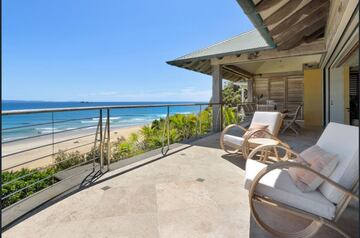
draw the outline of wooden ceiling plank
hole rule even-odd
[[[283,0],[263,0],[259,2],[255,7],[255,9],[259,12],[266,10],[273,6],[282,1]]]
[[[314,12],[303,19],[289,28],[282,34],[277,37],[273,37],[276,44],[278,44],[283,41],[291,38],[299,32],[302,31],[311,25],[315,22],[319,21],[319,19],[327,18],[327,17],[329,13],[329,5],[324,5],[318,9]]]
[[[204,72],[207,74],[212,74],[212,68],[211,64],[207,64],[205,68],[204,67]]]
[[[273,36],[273,37],[281,33],[285,30],[296,23],[303,15],[309,15],[311,14],[325,4],[329,5],[329,0],[314,0],[312,1],[311,1],[303,7],[281,22],[276,26],[268,32]]]
[[[203,71],[203,70],[208,64],[207,60],[206,62],[201,62],[195,69],[195,71]]]
[[[190,68],[196,68],[200,63],[201,65],[201,61],[194,61],[189,65],[186,66]]]
[[[325,32],[325,26],[323,26],[323,27],[309,35],[309,36],[304,37],[304,41],[307,43],[309,43],[317,39],[322,36]]]
[[[230,71],[234,71],[235,73],[239,73],[239,74],[248,78],[254,77],[253,76],[253,74],[237,66],[233,65],[223,65],[223,68]]]
[[[303,72],[301,71],[291,71],[287,72],[271,73],[255,74],[254,77],[255,79],[260,78],[278,77],[282,77],[299,76],[303,76]]]
[[[304,42],[307,36],[310,36],[317,31],[321,29],[324,29],[324,27],[326,23],[327,18],[325,17],[323,17],[306,28],[305,28],[301,31],[295,34],[290,38],[286,39],[286,37],[283,42],[279,43],[277,48],[280,50],[287,50],[297,46]]]
[[[303,0],[293,0],[289,1],[283,6],[278,10],[264,20],[264,23],[267,25],[271,25],[276,23],[285,18],[295,10]]]

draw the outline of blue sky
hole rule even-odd
[[[253,27],[235,0],[218,1],[212,0],[184,0],[180,1],[158,0],[134,0],[128,1],[114,0],[3,0],[3,40],[3,74],[2,89],[3,99],[69,101],[208,101],[211,93],[211,77],[206,75],[167,65],[167,61],[252,29]]]

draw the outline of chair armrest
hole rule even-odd
[[[247,156],[247,160],[249,158],[251,158],[258,152],[267,148],[268,147],[274,147],[274,145],[261,145],[252,150],[251,157],[249,154],[248,156],[247,148],[249,145],[249,140],[252,136],[257,134],[261,132],[267,134],[271,139],[275,140],[280,144],[275,146],[276,147],[281,147],[288,152],[289,151],[293,153],[294,154],[298,154],[295,152],[291,151],[290,146],[286,143],[282,141],[277,137],[272,134],[266,130],[264,129],[259,129],[251,132],[247,135],[244,137],[243,148],[244,148],[243,152],[245,152],[244,155]]]
[[[273,170],[278,169],[287,169],[296,167],[299,168],[303,169],[314,174],[330,184],[352,198],[359,200],[359,196],[355,194],[329,178],[314,170],[309,167],[309,166],[299,163],[284,161],[286,162],[279,162],[272,164],[270,164],[266,167],[261,170],[255,177],[250,188],[249,193],[249,198],[251,199],[255,191],[257,185],[262,177]]]
[[[228,125],[227,128],[226,126],[222,132],[222,134],[226,134],[228,131],[229,130],[232,128],[235,128],[236,127],[241,129],[242,131],[246,132],[249,130],[237,124],[230,124],[232,125]]]
[[[253,136],[257,134],[264,133],[272,137],[272,139],[274,138],[276,139],[272,134],[265,129],[255,129],[257,130],[253,130],[244,137],[244,140],[247,141]]]
[[[232,128],[236,128],[236,127],[241,129],[241,130],[245,132],[249,131],[245,128],[239,125],[235,124],[230,124],[232,125],[228,125],[222,132],[220,136],[220,147],[223,149],[225,149],[224,141],[224,137],[227,132]]]
[[[302,159],[300,155],[296,152],[292,150],[291,149],[289,145],[281,141],[278,141],[281,143],[278,145],[260,145],[253,149],[249,155],[248,155],[247,159],[253,159],[253,158],[256,154],[257,153],[265,149],[269,150],[282,149],[285,151],[286,151],[286,158],[283,160],[280,161],[290,161],[292,156],[298,158],[300,158],[305,164],[309,165],[306,161]]]

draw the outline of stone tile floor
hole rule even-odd
[[[183,146],[181,150],[166,157],[152,162],[152,157],[121,169],[115,170],[106,174],[100,183],[72,195],[41,211],[4,232],[3,237],[15,238],[40,237],[146,237],[268,237],[270,236],[259,229],[251,217],[248,201],[248,193],[243,187],[243,183],[245,162],[241,156],[229,156],[218,148],[219,133]],[[263,206],[260,213],[270,224],[288,229],[298,229],[308,222],[306,221]],[[306,130],[298,137],[290,133],[280,137],[299,151],[315,143],[321,131],[316,129]],[[358,208],[349,207],[338,223],[355,238],[358,234]],[[322,228],[316,237],[340,237],[326,228]],[[145,162],[151,162],[127,172],[123,170],[140,165]]]

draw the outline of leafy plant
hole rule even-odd
[[[237,105],[242,103],[241,99],[242,97],[242,92],[241,87],[243,86],[240,86],[231,82],[227,82],[223,90],[223,103],[228,106],[234,107]],[[244,92],[245,95],[244,96],[245,100],[247,97],[247,89],[245,89]]]
[[[43,170],[27,169],[22,169],[19,171],[8,171],[2,172],[2,183],[1,194],[2,198],[7,197],[1,201],[1,208],[4,208],[37,192],[51,185],[57,181],[53,176],[57,170],[51,168]],[[11,183],[7,183],[11,181]]]

